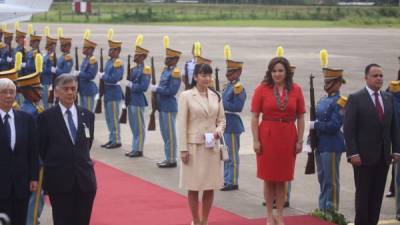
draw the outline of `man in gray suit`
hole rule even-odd
[[[399,132],[392,94],[380,90],[383,84],[383,71],[380,65],[374,64],[370,64],[365,69],[365,75],[366,87],[359,91],[350,95],[348,101],[344,118],[344,132],[347,148],[347,155],[349,162],[353,165],[356,190],[355,197],[356,208],[355,225],[375,225],[378,223],[380,211],[388,169],[392,160],[398,161],[400,159]]]

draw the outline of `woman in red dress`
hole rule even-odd
[[[293,83],[293,74],[291,73],[289,61],[283,57],[275,57],[270,61],[266,75],[260,85],[257,86],[253,95],[251,108],[252,114],[252,119],[251,123],[252,129],[254,150],[257,154],[257,177],[264,180],[264,195],[267,208],[267,225],[283,225],[283,218],[282,214],[285,198],[285,182],[293,180],[296,154],[301,152],[303,143],[305,106],[303,94],[299,85]],[[276,200],[278,215],[274,219],[273,212],[273,200]],[[261,123],[259,122],[260,114],[263,117]]]

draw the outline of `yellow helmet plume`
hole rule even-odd
[[[35,68],[37,73],[41,73],[43,70],[43,58],[41,54],[36,54],[35,61]]]
[[[136,38],[135,42],[135,46],[141,46],[143,42],[143,38],[144,38],[142,34],[139,34]]]
[[[194,43],[194,54],[196,57],[201,56],[201,43],[197,41],[197,42]]]
[[[14,26],[15,30],[19,30],[20,28],[20,23],[19,22],[15,22]]]
[[[170,43],[169,38],[166,34],[163,38],[163,43],[164,49],[169,48],[169,41]]]
[[[279,46],[276,51],[276,56],[279,57],[283,57],[284,53],[284,50],[282,46]]]
[[[112,40],[113,38],[114,31],[111,27],[108,31],[107,36],[108,40]]]
[[[16,52],[15,59],[15,67],[14,67],[16,71],[19,71],[21,69],[22,59],[22,54],[23,53],[19,52],[17,54]]]
[[[45,26],[44,29],[44,35],[48,37],[50,36],[50,30],[49,26]]]
[[[3,23],[2,25],[2,29],[3,31],[7,31],[7,24]]]
[[[224,56],[226,60],[229,60],[231,57],[231,50],[229,45],[225,45],[224,48]]]
[[[86,29],[84,33],[84,37],[83,35],[84,39],[89,40],[90,36],[91,33],[89,29]]]
[[[59,38],[63,37],[63,29],[60,27],[58,27],[57,30],[57,37]]]
[[[32,35],[33,33],[33,25],[31,24],[29,24],[27,30],[28,35]]]
[[[326,49],[322,49],[320,52],[320,58],[321,66],[322,68],[326,68],[328,65],[328,53]]]

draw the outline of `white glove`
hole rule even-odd
[[[75,70],[73,74],[75,76],[79,76],[80,71],[79,70]]]
[[[156,92],[158,87],[158,85],[156,85],[150,84],[150,88],[151,92]]]
[[[103,72],[98,72],[98,75],[100,79],[102,79],[105,73]]]
[[[48,91],[52,91],[53,88],[52,85],[49,85]]]
[[[127,87],[131,89],[132,87],[132,82],[128,80],[127,79],[125,84],[126,86]]]
[[[309,121],[309,129],[311,130],[315,129],[315,126],[314,128],[315,124],[316,121]]]
[[[21,62],[21,67],[24,68],[26,67],[26,63],[24,61],[22,64]]]
[[[12,62],[13,58],[11,57],[7,57],[7,61],[8,63]]]
[[[51,72],[54,73],[56,72],[56,67],[52,66],[54,67],[51,67]]]
[[[303,150],[302,151],[307,153],[311,153],[312,151],[311,146],[308,144],[306,144],[303,148]]]

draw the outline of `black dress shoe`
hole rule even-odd
[[[224,187],[219,190],[222,191],[231,191],[235,190],[234,187],[234,185],[225,185]]]
[[[239,186],[237,185],[233,185],[234,190],[238,190],[239,188]]]
[[[386,195],[387,198],[391,198],[395,196],[395,194],[396,193],[392,192],[389,191]]]
[[[400,221],[400,209],[398,209],[396,213],[396,220]]]
[[[143,156],[143,152],[139,151],[134,152],[132,153],[133,152],[125,153],[125,156],[132,158],[135,157],[142,157]]]
[[[285,201],[284,206],[284,208],[288,208],[290,205],[289,201]]]
[[[104,144],[100,146],[103,148],[104,148],[111,144],[111,141],[110,141]]]
[[[115,144],[110,144],[104,147],[107,149],[113,149],[118,148],[122,146],[121,143],[113,143]]]
[[[177,163],[175,162],[171,162],[164,160],[166,161],[158,162],[157,165],[159,168],[173,168],[177,166]]]

